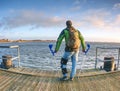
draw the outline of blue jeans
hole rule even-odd
[[[67,59],[65,60],[69,60],[71,58],[72,65],[70,77],[74,77],[76,73],[76,62],[78,61],[78,57],[79,51],[75,51],[77,52],[65,52],[62,58]],[[61,68],[64,69],[68,70],[66,68],[67,64],[68,63],[64,64],[61,64]],[[67,71],[64,75],[63,73],[63,76],[67,76]]]

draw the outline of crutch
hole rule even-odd
[[[83,68],[82,70],[84,63],[85,65],[85,59],[87,57],[87,53],[90,48],[90,44],[87,44],[87,50],[83,53],[85,53],[85,57],[82,61],[81,64],[79,74],[83,72]]]
[[[49,48],[52,55],[55,56],[55,52],[52,50],[53,46],[53,44],[49,44]],[[54,63],[56,67],[57,74],[59,77],[59,72],[58,68],[57,63],[55,60]]]

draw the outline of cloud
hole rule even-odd
[[[101,10],[90,10],[84,14],[83,20],[84,24],[86,24],[90,26],[96,27],[100,27],[98,28],[102,27],[100,28],[104,27],[105,23],[105,19],[109,14],[110,13],[103,11],[105,10],[99,9]]]
[[[0,23],[0,28],[2,25],[2,23]]]
[[[115,5],[114,3],[113,9],[120,9],[120,3],[116,3]]]
[[[27,10],[21,11],[17,11],[11,10],[9,15],[11,15],[12,16],[7,16],[2,18],[0,22],[0,27],[4,27],[6,29],[16,28],[26,26],[31,26],[31,30],[32,29],[40,27],[48,28],[51,27],[61,27],[65,26],[64,21],[65,23],[67,15],[64,15],[64,17],[60,16],[62,17],[56,16],[51,16],[45,13],[37,11],[31,10],[32,11]],[[115,17],[116,18],[111,18],[112,14],[112,13],[103,9],[91,9],[93,10],[84,11],[84,12],[79,14],[76,16],[74,15],[69,18],[73,21],[73,25],[76,27],[82,27],[87,29],[91,28],[92,29],[99,30],[97,29],[106,30],[119,30],[120,26],[119,27],[120,21],[120,14]]]
[[[115,25],[120,25],[120,13],[118,16],[117,14],[115,21]]]
[[[27,26],[31,25],[37,27],[49,27],[60,26],[60,23],[64,21],[64,18],[62,18],[55,16],[50,16],[41,12],[35,11],[31,10],[33,11],[29,11],[25,10],[26,11],[19,11],[18,13],[18,11],[11,13],[11,16],[7,16],[2,18],[1,21],[3,27],[8,29],[13,28],[15,28],[23,26]]]
[[[80,4],[80,0],[75,0],[74,3],[74,5],[76,5]]]
[[[72,11],[76,11],[81,9],[81,4],[83,3],[87,3],[87,0],[74,0],[73,5],[74,7],[71,8]]]
[[[119,31],[120,27],[119,25],[120,23],[120,15],[116,15],[115,18],[110,17],[112,16],[112,13],[103,9],[98,9],[100,10],[96,9],[97,10],[93,9],[95,10],[90,10],[85,12],[81,17],[81,27],[88,29],[101,30],[110,31],[114,30]]]
[[[80,10],[81,7],[79,6],[74,6],[76,7],[72,7],[71,10],[74,11]]]
[[[87,3],[87,0],[74,0],[74,3],[72,4],[76,5],[80,5],[81,2],[86,3]]]
[[[77,11],[81,9],[81,3],[86,3],[88,1],[84,0],[80,1],[82,0],[74,0],[73,5],[74,6],[70,9],[73,11]]]

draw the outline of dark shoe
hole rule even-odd
[[[59,79],[62,81],[65,81],[69,79],[65,76]]]
[[[72,77],[70,77],[70,81],[73,81],[75,79]]]

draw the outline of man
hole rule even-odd
[[[69,20],[67,21],[66,22],[66,26],[68,26],[64,29],[62,31],[59,36],[57,40],[55,49],[55,53],[58,52],[59,49],[63,39],[65,38],[65,51],[63,57],[61,59],[61,68],[63,76],[60,80],[68,80],[67,75],[67,71],[66,66],[69,59],[71,58],[72,63],[72,67],[70,76],[70,80],[73,80],[76,73],[76,62],[78,61],[78,57],[80,45],[82,45],[82,51],[85,52],[85,44],[84,39],[80,32],[77,30],[72,26],[72,22]]]

